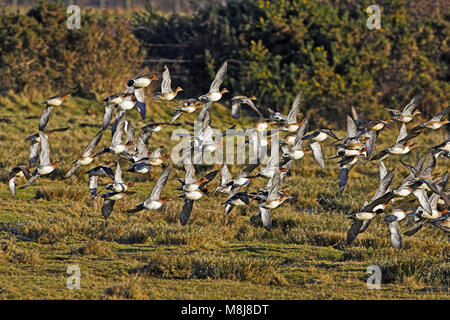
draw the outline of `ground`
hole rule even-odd
[[[69,180],[61,179],[99,129],[93,126],[101,123],[104,107],[98,102],[74,97],[55,110],[47,128],[71,125],[69,130],[50,137],[51,161],[62,159],[62,165],[50,177],[37,180],[31,187],[17,191],[16,199],[12,199],[8,191],[6,171],[20,163],[27,163],[29,145],[23,139],[36,132],[43,100],[39,93],[11,94],[0,97],[1,120],[0,125],[0,262],[0,298],[5,299],[448,299],[450,260],[448,234],[428,225],[411,237],[404,236],[404,246],[400,251],[391,247],[388,225],[378,216],[368,230],[350,246],[345,245],[346,232],[352,221],[346,217],[362,207],[365,200],[369,200],[378,187],[378,164],[359,164],[352,170],[346,191],[340,195],[337,183],[337,164],[332,160],[327,161],[323,173],[310,154],[293,165],[292,174],[286,180],[294,199],[273,211],[274,226],[270,233],[249,218],[256,212],[256,205],[235,209],[226,217],[221,202],[227,198],[223,195],[210,195],[196,203],[187,226],[179,225],[179,215],[183,202],[179,199],[168,203],[159,211],[144,211],[134,214],[124,212],[147,198],[162,169],[156,169],[151,175],[141,176],[125,173],[125,181],[135,181],[134,194],[118,202],[107,224],[100,213],[101,201],[91,201],[84,166]],[[134,109],[127,114],[137,129],[153,120],[168,120],[176,103],[150,102],[147,121],[140,121]],[[416,138],[421,147],[400,159],[412,164],[432,146],[445,140],[441,132],[432,132]],[[235,123],[225,106],[217,104],[213,106],[212,125],[223,130]],[[369,290],[366,285],[367,267],[378,264],[382,272],[381,290]],[[66,286],[69,265],[77,265],[81,272],[81,289],[69,290]],[[397,169],[393,186],[398,186],[408,172],[392,155],[385,162],[388,169]],[[150,149],[163,145],[175,145],[170,140],[170,129],[165,128],[150,139]],[[382,131],[377,144],[378,151],[395,140],[399,128],[397,124],[393,131]],[[162,194],[177,197],[176,181],[170,180]],[[440,159],[434,172],[446,172],[449,159]],[[325,155],[332,156],[334,149],[328,140],[322,143]],[[242,128],[248,127],[254,119],[246,117],[236,122]],[[106,131],[99,147],[107,145],[110,140],[110,131]],[[253,191],[267,183],[260,179],[248,188]],[[172,177],[184,175],[181,167],[174,165]],[[187,128],[195,116],[181,117]],[[230,169],[235,175],[243,166],[237,164]],[[119,160],[124,171],[130,165],[124,160]],[[94,163],[98,164],[110,158],[106,154]],[[205,172],[220,168],[219,164],[206,168]],[[406,230],[408,222],[402,222],[401,229]],[[102,178],[101,185],[110,181]],[[412,208],[417,204],[413,202],[407,205]],[[220,181],[216,178],[213,187]]]

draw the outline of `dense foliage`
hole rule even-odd
[[[48,2],[41,2],[29,11],[25,16],[14,13],[0,12],[0,88],[22,91],[29,87],[38,89],[46,93],[78,88],[80,94],[85,96],[95,92],[103,94],[122,89],[127,76],[131,76],[141,65],[144,54],[140,54],[141,50],[137,40],[130,31],[129,24],[121,18],[112,16],[97,16],[87,11],[82,11],[81,29],[67,29],[67,20],[70,15],[66,13],[66,7],[60,4],[55,4]]]
[[[421,109],[427,116],[447,106],[450,97],[449,70],[450,51],[448,47],[450,10],[432,10],[433,5],[416,1],[396,0],[380,0],[376,2],[381,8],[381,30],[369,30],[366,25],[368,17],[366,9],[372,2],[351,0],[329,1],[280,0],[276,1],[250,0],[245,1],[231,0],[224,5],[213,4],[209,6],[191,4],[196,12],[186,15],[165,15],[149,7],[147,11],[134,14],[132,26],[129,17],[109,11],[93,13],[83,9],[81,30],[69,30],[66,26],[67,15],[64,6],[43,2],[23,16],[0,12],[0,88],[21,91],[31,86],[43,91],[57,91],[78,86],[82,95],[111,93],[122,89],[124,80],[144,66],[156,72],[162,70],[162,65],[167,64],[171,71],[173,85],[185,88],[180,98],[191,98],[207,92],[211,80],[224,59],[229,61],[228,73],[223,85],[232,92],[225,96],[224,100],[239,94],[258,96],[257,104],[263,109],[270,107],[286,113],[299,89],[303,90],[303,111],[312,122],[334,125],[345,117],[352,105],[375,118],[388,116],[381,106],[402,108],[419,90],[425,93]]]
[[[312,120],[328,122],[342,119],[353,105],[360,111],[370,111],[373,116],[382,116],[380,106],[402,107],[419,91],[424,91],[423,109],[427,115],[440,110],[449,103],[449,49],[448,44],[450,11],[429,13],[428,17],[413,15],[406,0],[394,0],[376,1],[381,8],[381,30],[369,30],[366,25],[368,15],[365,10],[372,3],[368,1],[318,1],[284,0],[275,1],[250,0],[246,1],[229,1],[226,6],[215,6],[199,8],[193,16],[162,16],[151,10],[138,16],[136,34],[151,57],[155,56],[193,61],[182,66],[187,71],[188,79],[201,79],[182,84],[199,94],[208,89],[208,81],[202,80],[206,76],[210,78],[224,60],[229,59],[230,66],[225,85],[234,94],[257,95],[261,107],[270,107],[284,111],[288,109],[297,91],[302,88],[304,94],[304,108]],[[151,46],[155,43],[188,44],[179,48]]]

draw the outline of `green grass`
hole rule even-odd
[[[17,191],[15,201],[9,196],[6,174],[10,168],[20,163],[27,163],[29,147],[23,139],[37,131],[37,123],[43,107],[37,103],[44,99],[36,91],[21,95],[9,94],[0,98],[0,113],[11,122],[0,122],[0,272],[0,298],[5,299],[448,299],[450,261],[448,236],[440,230],[426,226],[413,237],[404,237],[404,248],[399,251],[391,247],[388,227],[378,216],[366,232],[360,235],[352,246],[345,246],[346,232],[351,222],[346,215],[359,209],[365,200],[369,200],[378,186],[378,165],[359,164],[352,170],[346,191],[339,195],[337,183],[337,163],[329,161],[322,173],[310,154],[293,165],[291,176],[285,180],[295,198],[273,212],[273,230],[268,232],[260,225],[250,222],[250,218],[257,209],[255,205],[233,211],[225,218],[223,205],[225,195],[211,195],[195,203],[189,223],[183,227],[179,224],[179,213],[183,204],[181,200],[169,202],[159,211],[131,214],[124,212],[147,197],[162,169],[145,177],[124,173],[124,181],[135,181],[135,194],[117,202],[107,225],[100,214],[101,201],[90,201],[85,167],[67,181],[60,180],[73,161],[80,156],[89,141],[99,129],[82,124],[100,124],[103,114],[103,104],[74,97],[55,110],[47,128],[71,125],[71,129],[49,138],[52,161],[62,159],[62,167],[49,177],[40,179],[31,187]],[[169,120],[174,103],[149,102],[149,120],[141,122],[135,109],[126,115],[137,129],[152,120]],[[432,132],[416,138],[421,147],[402,158],[409,163],[414,163],[427,148],[444,140],[441,132]],[[383,272],[382,290],[370,290],[366,288],[367,266],[378,264]],[[222,130],[234,123],[226,107],[216,104],[212,116],[212,124]],[[74,264],[81,268],[81,290],[66,289],[67,267]],[[388,169],[397,168],[393,186],[399,185],[407,172],[392,155],[385,162]],[[151,137],[150,147],[175,145],[170,140],[170,128]],[[381,133],[377,145],[377,151],[395,140],[394,135],[386,131]],[[176,181],[169,181],[162,195],[176,196]],[[445,172],[450,162],[440,158],[435,172]],[[243,118],[237,122],[240,127],[247,128],[253,119]],[[333,155],[334,149],[326,143],[322,146],[326,155]],[[249,189],[253,191],[267,183],[261,180],[252,184]],[[107,145],[111,138],[108,130],[99,145]],[[182,167],[176,166],[172,176],[183,176]],[[197,114],[180,118],[184,122],[194,121]],[[112,158],[105,154],[91,166]],[[242,166],[231,167],[232,174],[236,174]],[[104,186],[110,181],[104,177],[100,182]],[[220,168],[216,165],[208,167],[207,171]],[[129,165],[121,159],[122,169]],[[404,221],[401,226],[404,231],[407,227]]]

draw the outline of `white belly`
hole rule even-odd
[[[372,130],[377,131],[381,130],[384,126],[384,125],[383,123],[379,123],[377,124],[373,126],[372,125]]]
[[[281,201],[279,200],[272,200],[274,201],[267,202],[262,205],[262,207],[266,208],[267,209],[274,209],[278,207],[281,203]]]
[[[58,98],[54,98],[47,101],[48,106],[49,105],[54,106],[58,106],[62,103],[62,99]]]
[[[285,138],[286,144],[291,145],[293,144],[296,138],[296,136],[293,136],[291,135]]]
[[[397,147],[393,147],[389,149],[389,152],[392,154],[404,154],[408,152],[409,152],[409,148],[405,147],[407,148]],[[406,152],[404,151],[407,150]]]
[[[126,147],[125,145],[121,144],[117,145],[110,146],[110,150],[114,152],[116,154],[118,154],[124,151],[125,151]]]
[[[413,116],[405,116],[400,119],[398,120],[404,123],[410,122],[413,118]]]
[[[295,160],[301,159],[304,155],[304,151],[302,150],[294,150],[290,153],[290,157]]]
[[[358,155],[360,154],[359,150],[356,150],[344,149],[344,155],[347,156],[353,156]]]
[[[119,193],[117,194],[116,194],[112,196],[108,197],[108,199],[113,200],[118,200],[122,198],[123,198],[124,195],[120,193]]]
[[[111,104],[119,104],[123,101],[123,97],[119,96],[120,97],[117,97],[111,100],[110,101]]]
[[[159,209],[162,205],[162,201],[157,200],[153,200],[148,203],[144,203],[144,208],[148,210],[154,210]]]
[[[118,192],[123,192],[128,190],[128,186],[126,184],[120,183],[114,183],[112,187],[113,191]]]
[[[283,131],[291,132],[291,133],[296,131],[297,129],[298,131],[299,125],[297,124],[289,124],[282,128]]]
[[[450,152],[450,143],[448,143],[441,148],[440,149]]]
[[[434,209],[432,211],[432,215],[431,215],[425,211],[424,212],[421,216],[427,219],[435,219],[440,217],[440,212],[438,210]]]
[[[270,169],[266,168],[260,172],[261,175],[267,178],[272,178],[275,172],[275,169]]]
[[[183,188],[183,190],[187,191],[188,192],[192,192],[198,189],[198,184],[193,183],[191,184],[185,184]]]
[[[405,197],[411,194],[411,190],[406,188],[402,188],[402,189],[395,190],[394,193],[394,194],[398,195],[402,197]]]
[[[209,99],[212,103],[213,102],[217,101],[221,99],[222,95],[220,92],[214,92],[209,94]]]
[[[237,186],[242,186],[246,184],[246,182],[247,184],[249,180],[247,178],[241,177],[243,178],[239,178],[234,181],[234,184]]]
[[[148,163],[152,166],[158,166],[162,164],[163,160],[159,157],[158,158],[152,159],[150,159]]]
[[[181,110],[187,113],[192,113],[197,109],[191,106],[187,106],[189,107],[185,107],[181,108]]]
[[[124,101],[119,104],[119,108],[122,110],[128,110],[132,109],[135,105],[135,101],[129,100],[125,100],[127,101]]]
[[[359,220],[365,221],[370,220],[375,216],[375,214],[367,212],[361,212],[356,214],[356,218]]]
[[[236,206],[240,206],[245,205],[247,204],[240,199],[236,199],[236,200],[231,201],[231,204]]]
[[[93,159],[92,157],[83,157],[85,158],[81,158],[79,162],[79,163],[84,166],[86,165],[90,165],[88,164],[92,163]]]
[[[326,139],[327,138],[327,134],[323,132],[320,132],[316,137],[312,139],[312,140],[316,142],[320,142]]]
[[[200,199],[203,195],[200,191],[190,191],[192,192],[187,192],[186,194],[186,198],[190,200],[196,200]]]
[[[402,210],[395,210],[390,214],[393,215],[397,217],[397,221],[399,221],[405,218],[405,216],[406,216],[404,211]]]
[[[46,175],[52,172],[53,172],[54,168],[53,166],[42,166],[38,168],[38,173],[41,175]]]
[[[149,86],[151,82],[150,79],[143,77],[144,78],[139,78],[134,80],[134,87],[138,87],[140,88]]]
[[[258,131],[262,131],[266,130],[268,126],[266,122],[259,122],[261,123],[257,123],[255,127],[256,130]]]

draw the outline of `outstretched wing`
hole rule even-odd
[[[162,191],[168,180],[171,170],[171,169],[170,165],[168,165],[160,176],[154,188],[153,189],[148,201],[157,200],[160,198],[160,195]]]
[[[107,104],[105,107],[105,111],[103,119],[102,128],[104,131],[108,127],[110,123],[114,112],[115,106],[114,104]]]
[[[91,156],[95,147],[97,146],[101,139],[103,134],[103,130],[102,128],[97,134],[91,141],[90,143],[85,150],[83,157],[90,156]]]
[[[314,157],[317,162],[320,166],[323,171],[324,167],[324,160],[320,144],[318,143],[320,142],[313,142],[310,144],[310,148],[312,149]]]
[[[164,93],[168,93],[172,92],[171,85],[171,79],[169,70],[167,66],[165,64],[164,69],[164,71],[162,75],[161,92]]]
[[[180,221],[181,225],[185,225],[187,222],[190,216],[193,206],[194,201],[193,200],[185,199],[180,216]]]
[[[286,122],[287,124],[296,123],[297,121],[297,116],[300,109],[300,105],[302,96],[302,92],[300,91],[295,98],[290,111],[287,117],[287,121]]]
[[[272,219],[271,214],[269,209],[264,208],[260,207],[261,217],[263,225],[266,229],[266,230],[270,231],[272,227]]]
[[[40,157],[40,165],[43,166],[50,165],[50,148],[47,137],[41,132],[39,132],[41,148]]]
[[[39,122],[39,130],[42,131],[44,130],[49,120],[52,113],[53,107],[54,106],[48,106],[48,104],[44,110]]]
[[[215,92],[219,91],[221,84],[223,83],[224,77],[227,71],[227,61],[225,61],[221,67],[216,74],[216,75],[210,87],[210,92]]]

